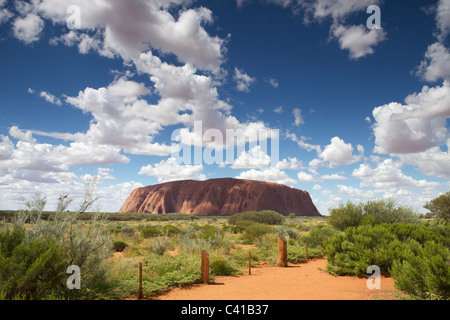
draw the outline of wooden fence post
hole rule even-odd
[[[249,275],[251,275],[251,266],[252,268],[251,263],[251,253],[249,250]]]
[[[208,284],[209,282],[209,254],[204,250],[202,250],[201,259],[201,279],[204,284]]]
[[[142,299],[143,298],[142,285],[142,263],[139,263],[139,288],[138,299]]]
[[[278,265],[281,267],[286,267],[288,266],[287,257],[287,241],[286,239],[282,237],[278,237]]]

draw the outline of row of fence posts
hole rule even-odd
[[[288,267],[287,252],[287,241],[285,238],[280,236],[278,239],[278,267]],[[201,255],[201,282],[205,284],[209,284],[209,268],[210,262],[209,255],[206,250],[202,250]],[[143,293],[142,284],[142,263],[139,263],[139,287],[138,298],[141,299],[144,297]],[[249,250],[249,257],[248,272],[250,276],[251,274],[252,265],[251,260],[251,253]],[[305,243],[306,257],[309,261],[308,247],[306,241]],[[326,250],[325,246],[325,242],[323,242],[324,255]]]

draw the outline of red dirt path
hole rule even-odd
[[[395,289],[393,279],[382,277],[381,282],[381,289],[369,290],[366,285],[367,279],[347,276],[343,277],[335,277],[324,271],[326,266],[326,259],[317,259],[301,264],[290,264],[287,268],[263,266],[253,267],[251,276],[247,274],[231,277],[216,277],[211,285],[196,285],[186,288],[178,288],[158,297],[159,300],[363,300],[386,299],[391,300],[396,299],[395,293],[401,294],[401,292]]]

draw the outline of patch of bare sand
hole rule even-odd
[[[326,259],[315,259],[303,264],[290,264],[288,268],[261,266],[253,267],[251,275],[246,274],[233,277],[216,277],[213,283],[206,285],[202,284],[184,288],[177,288],[157,298],[159,300],[355,300],[396,299],[395,293],[401,294],[401,292],[394,288],[394,279],[382,277],[381,282],[381,289],[369,290],[366,285],[367,279],[347,276],[343,277],[335,277],[324,271],[327,263]]]

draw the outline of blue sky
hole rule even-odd
[[[450,167],[448,121],[450,117],[450,1],[310,0],[180,0],[118,1],[58,0],[0,1],[0,209],[22,208],[21,198],[30,199],[38,192],[48,197],[47,209],[52,210],[60,193],[70,194],[79,204],[87,181],[97,176],[98,203],[103,211],[117,212],[133,188],[174,180],[231,177],[277,182],[308,191],[321,214],[349,199],[355,202],[384,198],[393,198],[422,212],[424,203],[449,190]],[[265,149],[273,140],[260,136],[242,149],[228,162],[176,161],[179,148],[189,146],[201,151],[209,142],[194,127],[201,122],[203,130],[225,135],[226,130],[250,132],[279,132],[279,163],[275,163],[271,148]],[[374,12],[366,13],[370,4],[380,8],[381,29],[368,28],[367,21]],[[215,150],[227,150],[226,141],[213,143]]]

